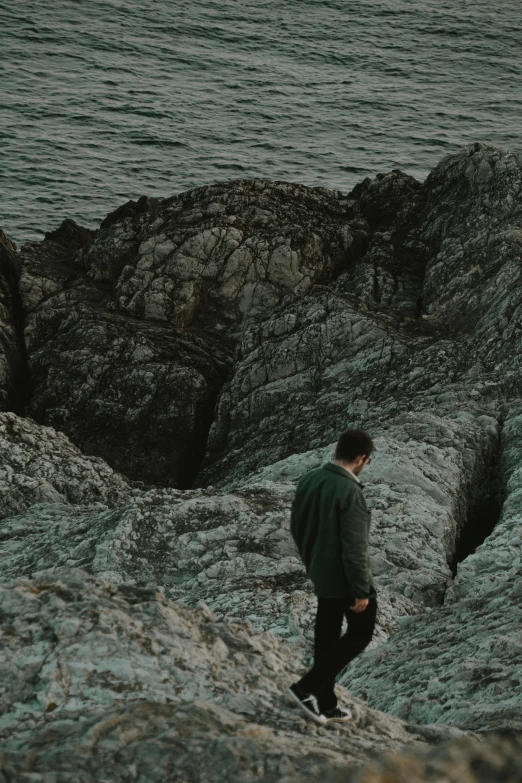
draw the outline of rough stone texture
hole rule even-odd
[[[341,773],[334,773],[326,779],[340,783],[418,783],[518,783],[522,776],[522,740],[520,736],[500,735],[492,735],[486,737],[482,743],[471,742],[467,740],[458,740],[430,750],[420,749],[393,755],[389,754],[383,759],[363,766],[361,770],[343,777]]]
[[[423,308],[430,322],[443,325],[454,333],[471,333],[475,342],[484,343],[484,358],[491,359],[497,346],[518,343],[522,326],[521,274],[522,228],[521,162],[518,156],[505,150],[475,143],[458,155],[448,156],[435,168],[426,181],[426,206],[417,231],[418,241],[425,245],[427,261],[423,291]]]
[[[281,183],[241,181],[232,184],[203,188],[148,206],[128,205],[109,217],[93,238],[69,227],[60,238],[50,234],[44,242],[25,245],[21,254],[20,290],[27,313],[25,335],[35,388],[28,413],[38,421],[62,430],[87,452],[102,456],[114,467],[135,478],[188,488],[200,465],[218,393],[231,372],[234,349],[245,322],[270,311],[286,298],[303,295],[315,281],[339,272],[357,257],[371,230],[353,202],[334,192]]]
[[[382,236],[377,228],[365,257],[329,286],[316,287],[306,295],[249,326],[240,342],[234,375],[223,391],[209,440],[206,464],[199,482],[216,483],[297,452],[320,446],[343,426],[355,423],[374,429],[401,411],[429,410],[443,415],[458,408],[475,412],[478,405],[488,414],[501,419],[500,407],[505,400],[520,397],[520,347],[522,332],[522,286],[521,282],[522,164],[514,154],[483,145],[472,145],[457,155],[449,156],[436,167],[412,202],[410,218],[392,225],[386,234],[390,255],[404,272],[422,269],[419,286],[410,288],[392,280],[385,296],[377,279],[390,268],[384,256],[372,257],[372,273],[361,279],[361,272]],[[418,308],[417,317],[406,317],[402,311],[406,300]],[[388,192],[385,178],[373,183],[373,190]],[[395,301],[400,292],[401,306]]]
[[[46,769],[66,769],[78,741],[99,753],[100,766],[121,764],[111,777],[136,780],[153,753],[163,780],[170,774],[195,780],[288,780],[324,779],[392,782],[400,779],[466,782],[520,779],[519,739],[494,738],[376,762],[370,769],[342,770],[343,760],[359,759],[408,740],[399,718],[415,723],[414,736],[440,740],[450,723],[468,730],[522,731],[520,683],[522,448],[522,167],[518,158],[505,150],[475,144],[443,160],[422,185],[398,171],[364,182],[348,196],[281,183],[238,182],[204,188],[165,201],[141,200],[116,210],[94,236],[69,223],[43,241],[24,247],[21,260],[20,288],[28,313],[25,334],[36,388],[29,412],[63,430],[88,452],[102,456],[130,476],[179,487],[190,487],[206,450],[205,460],[193,490],[137,487],[90,461],[101,502],[75,494],[76,467],[66,477],[71,494],[59,487],[61,465],[54,473],[32,442],[16,468],[22,486],[9,500],[1,527],[2,579],[23,574],[33,580],[40,569],[77,566],[110,581],[96,584],[84,574],[69,576],[79,588],[10,587],[39,602],[45,592],[50,607],[13,626],[14,645],[28,644],[39,616],[58,629],[64,603],[81,625],[102,605],[141,595],[145,584],[164,585],[169,610],[186,619],[202,597],[226,646],[232,618],[250,639],[258,630],[268,630],[261,657],[237,663],[211,638],[216,678],[207,686],[210,654],[200,652],[190,629],[172,634],[187,638],[186,657],[193,661],[192,681],[203,684],[184,709],[143,696],[165,659],[151,647],[140,659],[143,675],[130,672],[118,706],[109,671],[87,674],[76,692],[87,700],[86,719],[63,723],[68,679],[77,662],[60,653],[65,662],[53,683],[38,691],[40,679],[24,680],[28,699],[8,703],[9,764],[37,763],[41,781]],[[274,693],[309,660],[314,600],[288,535],[289,506],[297,477],[329,458],[340,429],[364,426],[376,437],[377,455],[363,477],[372,514],[371,553],[381,602],[379,632],[373,646],[345,672],[352,693],[395,715],[374,731],[372,720],[332,731],[304,723],[290,739],[287,708],[276,708]],[[127,627],[144,628],[140,598],[133,607],[110,609],[105,641],[120,644],[131,657]],[[237,705],[227,702],[218,682],[236,683],[251,705],[247,745],[238,740]],[[57,691],[43,722],[22,729],[18,718],[35,694]],[[42,464],[50,489],[31,489]],[[157,632],[175,649],[170,635],[159,622]],[[344,740],[353,729],[359,755]],[[112,481],[122,493],[110,501]],[[363,728],[378,738],[368,744]],[[13,430],[19,446],[24,429]]]
[[[498,592],[498,588],[504,586],[506,581],[516,581],[521,572],[522,558],[522,402],[508,409],[502,431],[500,457],[501,492],[503,500],[502,514],[493,531],[479,548],[459,565],[453,591],[446,596],[448,601],[471,597],[479,598],[483,593]]]
[[[16,248],[13,242],[0,229],[0,411],[11,410],[22,412],[27,395],[28,379],[26,369],[26,361],[22,337],[22,328],[19,297],[16,282],[15,254]]]
[[[466,536],[466,519],[495,488],[500,434],[509,404],[522,396],[520,376],[522,292],[519,229],[522,218],[522,167],[516,155],[484,145],[473,145],[443,160],[419,190],[403,187],[404,199],[397,202],[398,212],[381,225],[375,216],[398,180],[397,174],[364,183],[351,194],[374,223],[372,241],[363,259],[340,275],[330,286],[319,286],[247,327],[238,349],[234,375],[223,390],[208,441],[206,461],[197,483],[224,487],[255,474],[256,481],[269,466],[334,440],[345,426],[362,426],[376,436],[383,462],[377,454],[373,468],[386,467],[384,477],[367,472],[370,498],[376,512],[371,542],[380,550],[374,555],[381,578],[405,594],[432,607],[441,601],[453,568],[458,541]],[[410,282],[399,285],[396,273],[383,289],[382,278],[397,268]],[[360,270],[371,259],[373,272],[361,276]],[[384,244],[390,248],[387,257],[375,249]],[[457,315],[465,296],[463,318]]]
[[[199,483],[215,483],[331,441],[343,424],[357,423],[371,428],[402,411],[476,410],[477,395],[485,413],[498,418],[500,401],[520,393],[518,384],[522,304],[520,277],[521,165],[516,155],[485,145],[473,145],[444,159],[422,185],[397,170],[363,182],[347,198],[336,192],[281,183],[242,181],[203,188],[160,202],[146,199],[128,203],[108,217],[94,237],[73,225],[22,249],[20,289],[28,315],[25,331],[35,389],[29,412],[35,419],[63,430],[88,453],[96,453],[131,477],[189,488],[208,449]]]
[[[419,317],[422,299],[422,287],[424,275],[424,258],[410,242],[409,233],[416,223],[425,198],[423,188],[411,177],[398,170],[378,175],[372,180],[367,178],[351,192],[350,196],[356,200],[362,214],[370,226],[372,233],[364,256],[353,266],[341,273],[335,282],[335,289],[338,293],[351,295],[372,310],[391,311],[401,320],[410,321]]]
[[[376,450],[372,462],[362,475],[365,494],[371,514],[370,554],[377,585],[412,600],[420,612],[422,606],[432,607],[440,604],[452,579],[452,562],[457,543],[465,530],[469,508],[479,503],[483,492],[489,486],[488,475],[492,458],[498,447],[498,428],[495,420],[487,416],[474,416],[468,412],[456,410],[452,416],[439,417],[427,412],[420,414],[403,414],[389,421],[388,428],[374,427]],[[322,464],[333,456],[335,441],[329,447],[296,455],[259,470],[239,483],[254,486],[265,481],[296,481],[302,473]]]
[[[279,638],[295,643],[310,656],[316,600],[297,555],[289,530],[289,507],[294,488],[292,484],[265,484],[223,493],[208,490],[180,491],[165,489],[136,494],[127,505],[114,509],[91,505],[73,507],[61,504],[36,504],[22,513],[3,521],[0,531],[0,579],[4,580],[23,575],[28,577],[53,566],[79,567],[117,583],[162,585],[168,595],[194,607],[202,598],[217,616],[232,621],[247,620],[255,630],[269,630]],[[380,591],[380,607],[375,644],[382,640],[398,627],[397,616],[419,612],[419,607],[393,590]]]
[[[134,491],[124,477],[116,473],[100,458],[86,456],[63,435],[50,428],[39,425],[31,419],[18,417],[13,413],[2,413],[0,417],[0,519],[18,514],[36,503],[104,504],[108,506],[117,506],[125,502]],[[19,530],[20,542],[25,544],[25,558],[30,556],[27,533],[23,525]],[[53,558],[57,556],[63,542],[59,537],[52,542]]]
[[[36,781],[147,780],[252,781],[311,780],[386,749],[397,749],[406,742],[440,741],[459,732],[451,728],[433,727],[427,732],[376,712],[343,692],[343,701],[353,710],[354,720],[342,726],[322,728],[307,720],[283,693],[296,676],[299,662],[289,646],[281,646],[272,634],[254,634],[246,625],[219,623],[205,605],[194,611],[170,601],[156,588],[140,588],[89,578],[79,569],[55,569],[32,580],[20,580],[0,586],[2,645],[0,699],[1,772],[4,780]]]
[[[463,380],[452,381],[464,360],[455,341],[422,331],[422,327],[394,328],[391,319],[362,310],[359,304],[322,289],[248,330],[242,342],[233,378],[222,394],[216,418],[210,431],[207,466],[199,479],[200,483],[229,482],[290,455],[322,446],[337,437],[340,429],[356,424],[378,433],[393,428],[395,419],[401,414],[429,413],[452,419],[460,410],[464,416],[500,418],[498,395],[503,378],[482,382],[471,374]]]
[[[48,240],[23,247],[20,285],[24,304],[29,312],[26,321],[25,336],[35,388],[28,411],[36,420],[66,432],[86,452],[104,457],[110,464],[136,479],[162,479],[166,484],[177,478],[182,485],[188,482],[202,447],[201,438],[207,427],[208,402],[211,410],[228,360],[221,348],[203,335],[196,335],[189,341],[181,334],[152,321],[137,321],[118,310],[107,284],[93,282],[73,260],[81,251]]]
[[[522,609],[522,406],[508,412],[501,439],[501,464],[504,503],[501,517],[492,533],[477,550],[460,564],[453,588],[447,593],[444,607],[419,618],[404,618],[400,629],[379,652],[369,652],[359,664],[348,668],[345,676],[351,690],[366,699],[373,706],[412,721],[448,723],[466,728],[484,730],[501,728],[522,731],[521,695],[522,672],[521,641]]]

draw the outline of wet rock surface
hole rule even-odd
[[[440,162],[423,185],[397,171],[362,182],[350,195],[280,183],[236,182],[203,188],[167,200],[141,199],[116,209],[93,234],[70,221],[18,253],[4,243],[19,280],[12,320],[19,357],[22,316],[28,361],[23,403],[0,415],[0,574],[5,605],[2,690],[6,780],[69,780],[73,747],[83,748],[76,779],[143,779],[252,780],[443,781],[520,780],[520,612],[522,496],[522,276],[522,166],[516,155],[485,145],[472,145]],[[352,724],[323,730],[299,718],[281,694],[310,660],[315,600],[289,536],[289,509],[298,476],[330,459],[339,432],[352,425],[370,430],[378,450],[362,477],[371,514],[371,555],[379,596],[378,631],[371,647],[344,673],[345,698],[357,715]],[[355,768],[376,753],[414,741],[418,748]],[[476,732],[505,732],[477,740]]]

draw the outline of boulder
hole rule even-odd
[[[131,478],[189,488],[200,466],[218,394],[232,372],[234,350],[246,323],[278,306],[286,298],[300,296],[316,282],[339,272],[357,258],[369,228],[354,202],[334,192],[283,183],[241,181],[198,189],[158,203],[129,205],[109,218],[94,236],[69,226],[48,236],[44,242],[25,245],[20,255],[20,292],[27,312],[25,334],[34,389],[28,412],[37,421],[64,431],[85,451],[102,457]]]

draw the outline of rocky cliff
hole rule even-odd
[[[510,152],[478,143],[442,160],[423,184],[397,171],[362,182],[350,194],[255,180],[209,186],[165,200],[143,198],[117,209],[92,233],[67,219],[58,230],[17,250],[0,234],[0,573],[2,585],[2,773],[6,780],[103,780],[165,780],[333,780],[520,780],[520,681],[519,653],[522,504],[522,382],[522,163]],[[309,659],[315,601],[289,536],[289,509],[297,477],[330,458],[340,430],[360,426],[373,434],[378,450],[363,479],[372,516],[371,554],[380,598],[378,632],[370,648],[344,674],[345,698],[357,716],[350,726],[322,729],[304,723],[281,694]],[[355,769],[375,753],[413,742],[418,749]]]

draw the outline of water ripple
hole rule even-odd
[[[165,196],[207,183],[242,177],[266,177],[349,191],[362,177],[399,167],[422,180],[442,156],[472,141],[486,141],[521,152],[522,95],[519,88],[522,62],[522,12],[519,0],[505,0],[493,5],[485,0],[444,0],[431,4],[414,0],[234,0],[185,0],[184,4],[155,0],[92,0],[88,4],[70,0],[45,0],[29,0],[0,6],[0,76],[2,88],[0,134],[3,156],[0,225],[18,241],[39,237],[69,215],[91,228],[124,200],[145,194]]]

